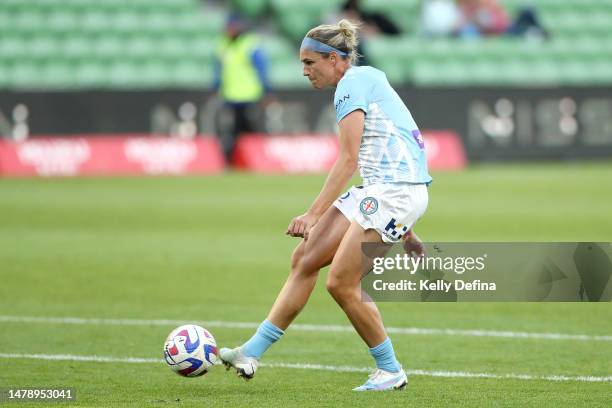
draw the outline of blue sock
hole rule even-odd
[[[391,341],[388,336],[384,342],[376,346],[368,349],[370,352],[374,359],[375,359],[377,368],[390,372],[400,372],[401,367],[395,356],[394,350]]]
[[[268,320],[264,320],[260,325],[253,337],[242,346],[242,350],[245,355],[249,357],[254,357],[259,359],[267,349],[283,335],[284,331],[277,327]]]

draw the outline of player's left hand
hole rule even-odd
[[[403,245],[405,252],[411,257],[422,257],[426,256],[426,249],[424,243],[420,239],[414,232],[412,229],[406,236],[404,240]]]
[[[287,229],[286,234],[293,237],[302,237],[307,240],[311,228],[315,225],[319,218],[309,213],[304,214],[296,217],[292,220]]]

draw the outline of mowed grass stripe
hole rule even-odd
[[[174,320],[168,319],[140,319],[106,318],[56,317],[14,316],[0,315],[0,322],[21,323],[93,325],[144,326],[175,326],[185,324],[196,324],[211,328],[244,329],[255,329],[260,324],[253,322],[207,321]],[[586,341],[612,341],[612,335],[565,334],[561,333],[544,333],[501,331],[478,329],[441,329],[406,327],[388,327],[387,332],[391,334],[422,335],[461,336],[486,337],[497,337],[513,339],[571,340]],[[354,332],[353,327],[348,325],[293,324],[290,329],[299,331],[334,332]]]

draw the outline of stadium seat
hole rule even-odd
[[[84,88],[102,88],[107,84],[106,75],[107,68],[102,61],[94,60],[96,59],[88,59],[75,66],[74,77],[75,85]]]
[[[271,85],[276,89],[283,88],[308,88],[311,86],[308,80],[302,75],[302,64],[296,59],[293,61],[288,61],[276,63],[270,65],[270,73],[269,73]]]
[[[418,26],[419,14],[419,0],[363,0],[363,8],[368,11],[378,12],[382,13],[394,22],[406,33],[416,33]]]
[[[65,60],[56,59],[37,67],[38,77],[30,77],[29,82],[37,87],[42,85],[52,89],[70,89],[75,87],[76,85],[74,78],[75,69],[74,65]]]
[[[251,17],[260,16],[266,9],[268,5],[268,0],[232,0],[232,4],[233,8],[239,11],[243,14]]]
[[[282,37],[276,36],[267,36],[262,39],[262,46],[265,54],[272,65],[280,61],[295,60],[299,60],[299,53],[298,46],[292,44]]]
[[[3,89],[115,87],[207,86],[212,79],[212,63],[219,35],[222,31],[230,4],[250,16],[263,16],[267,10],[283,35],[266,34],[262,43],[270,61],[272,83],[281,87],[310,87],[303,79],[297,55],[297,43],[308,30],[338,9],[343,0],[236,0],[211,6],[198,0],[1,0],[0,6],[0,85]],[[410,83],[421,85],[492,85],[515,84],[542,85],[612,85],[612,0],[541,0],[535,5],[550,35],[550,40],[540,43],[502,37],[465,41],[453,39],[429,39],[417,37],[419,0],[362,0],[366,10],[383,12],[406,30],[403,36],[366,38],[363,48],[372,66],[383,69],[393,84]],[[505,0],[504,4],[512,15],[524,5],[525,0]]]
[[[25,60],[21,60],[7,66],[8,69],[7,80],[11,87],[30,89],[40,84],[40,80],[35,82],[32,80],[35,78],[41,78],[40,71],[35,63]]]

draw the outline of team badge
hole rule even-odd
[[[360,203],[360,211],[365,215],[371,215],[375,213],[377,211],[378,207],[378,202],[375,198],[371,197],[365,197]]]

